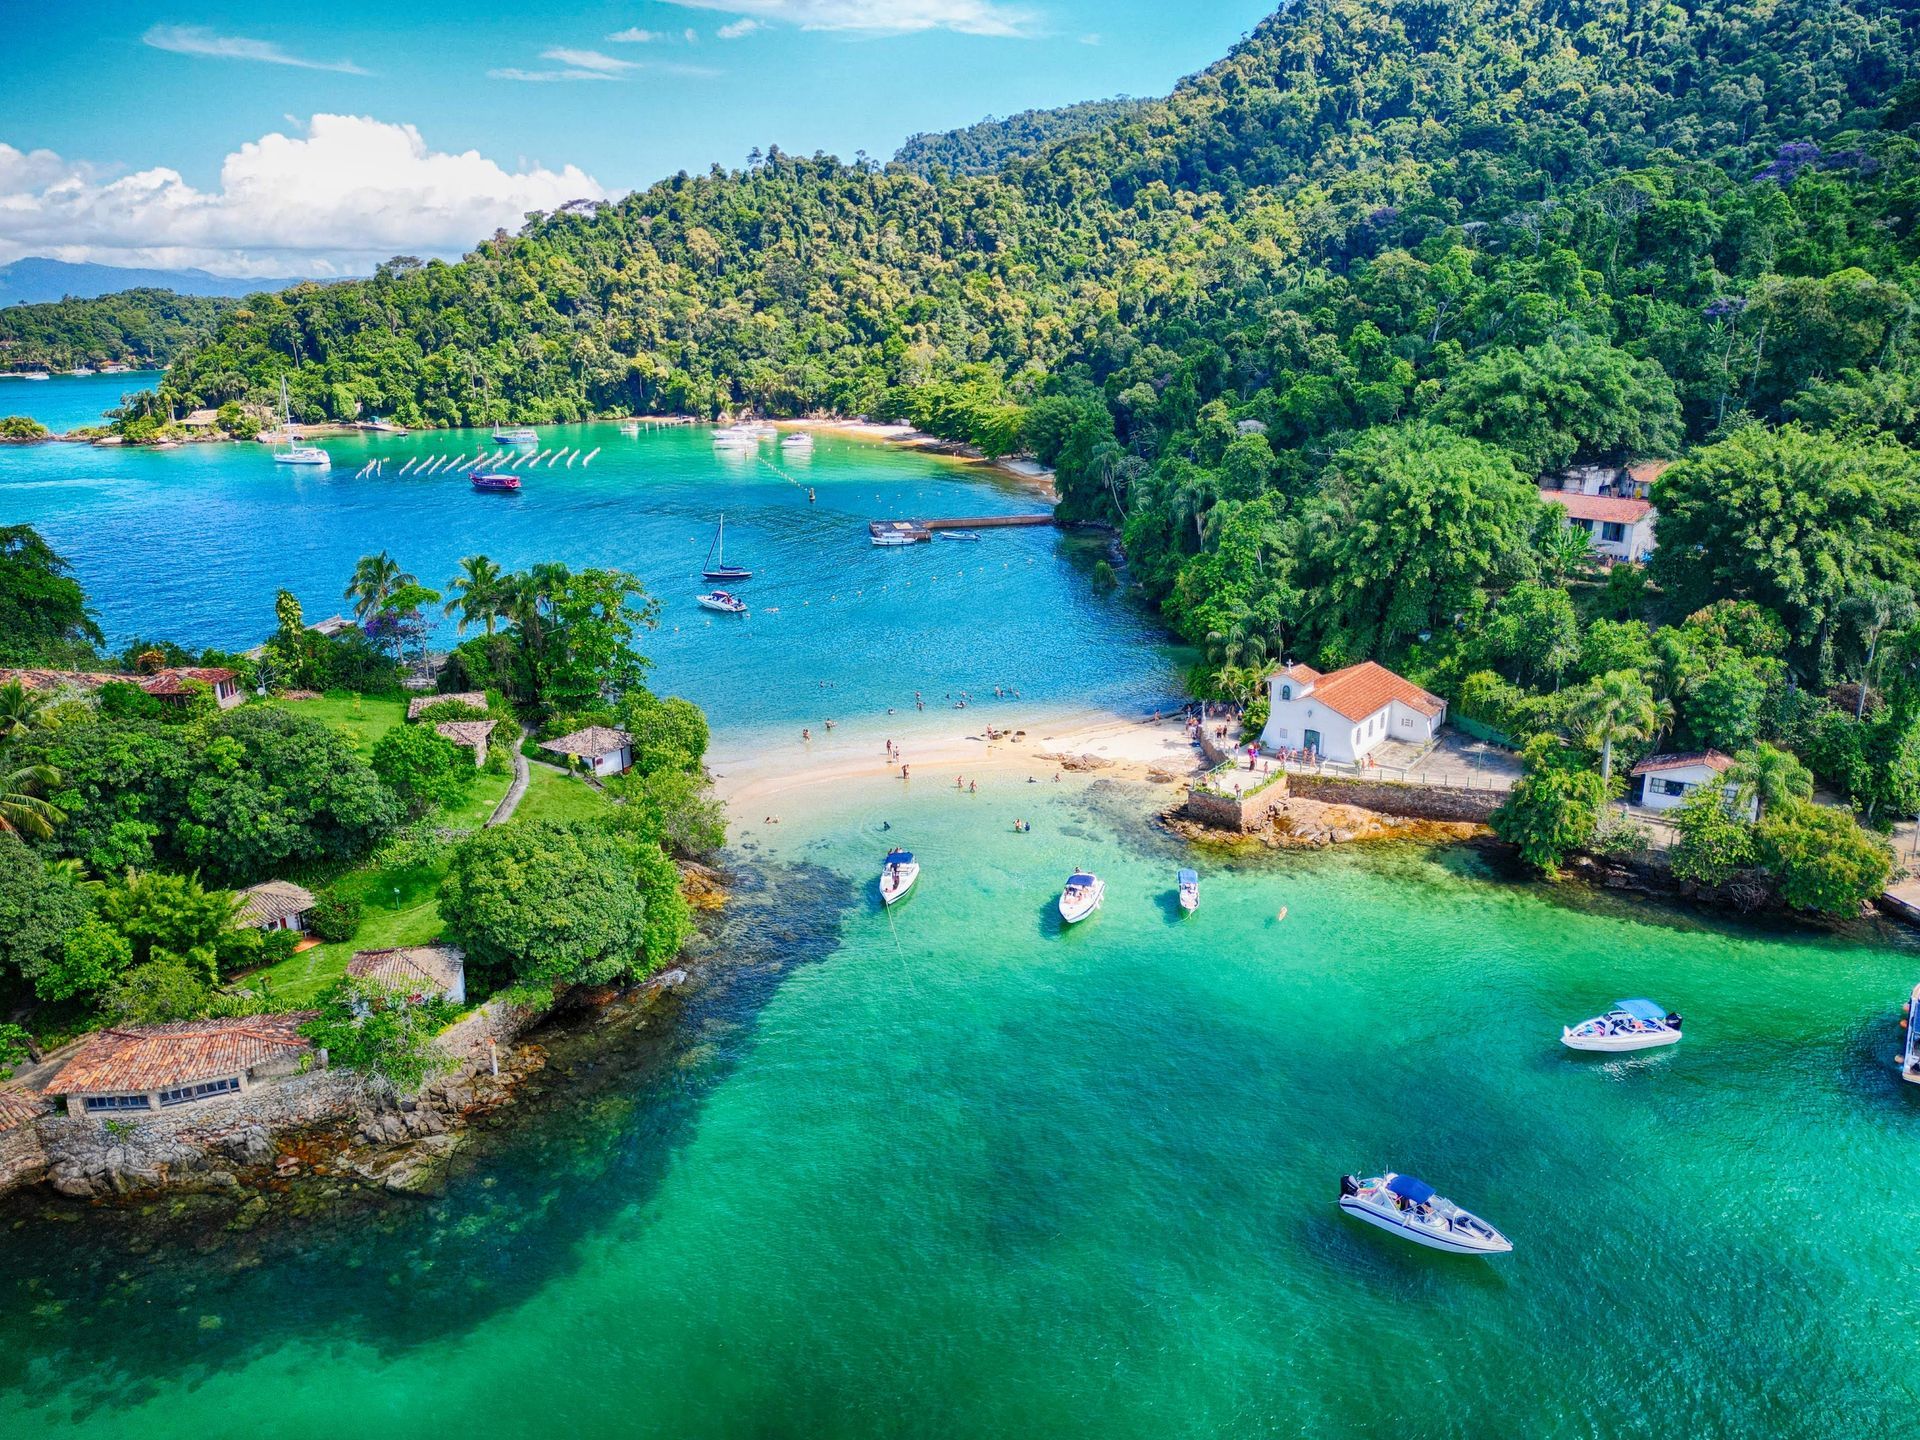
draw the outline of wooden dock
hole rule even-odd
[[[1050,526],[1056,523],[1052,513],[1023,514],[971,517],[956,517],[915,520],[870,521],[868,526],[870,538],[877,544],[919,543],[930,540],[936,531]]]

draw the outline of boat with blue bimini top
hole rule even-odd
[[[1562,1042],[1569,1048],[1582,1051],[1605,1053],[1631,1052],[1675,1044],[1681,1039],[1683,1018],[1648,998],[1617,1000],[1609,1011],[1570,1027],[1563,1027]]]
[[[1902,1054],[1897,1058],[1902,1079],[1910,1083],[1920,1084],[1920,983],[1912,991],[1901,1023],[1906,1033]]]
[[[697,596],[697,603],[704,608],[727,614],[746,614],[748,609],[747,603],[723,590],[716,590]]]
[[[1183,912],[1190,914],[1197,910],[1199,899],[1199,878],[1195,869],[1183,868],[1177,873],[1179,902]]]
[[[1064,922],[1070,926],[1086,918],[1102,905],[1104,897],[1104,882],[1090,872],[1076,871],[1069,878],[1064,887],[1059,900],[1059,910]]]
[[[889,852],[885,859],[880,877],[880,894],[885,906],[890,907],[905,896],[913,887],[920,873],[920,867],[911,852],[896,849]]]
[[[1433,1187],[1414,1177],[1391,1172],[1364,1180],[1351,1175],[1341,1177],[1340,1209],[1366,1222],[1424,1246],[1458,1254],[1491,1255],[1511,1252],[1513,1244],[1491,1225],[1436,1193]]]

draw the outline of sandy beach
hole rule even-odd
[[[803,803],[811,792],[861,782],[881,782],[914,788],[953,789],[957,778],[998,792],[1079,774],[1177,786],[1204,767],[1199,751],[1188,741],[1183,718],[1175,712],[1157,722],[1108,712],[1043,713],[1027,719],[1001,711],[992,722],[998,738],[986,738],[986,715],[955,712],[950,726],[902,731],[897,759],[887,757],[884,737],[863,724],[857,734],[813,729],[811,740],[794,740],[712,759],[717,796],[728,803],[731,826],[748,829]],[[903,762],[911,778],[900,779]]]
[[[1026,457],[987,458],[974,448],[923,432],[904,422],[884,423],[842,418],[801,418],[772,421],[783,430],[802,430],[899,445],[933,453],[973,467],[988,470],[1021,482],[1048,504],[1058,504],[1054,472]]]

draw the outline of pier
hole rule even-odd
[[[945,530],[966,530],[1050,526],[1056,523],[1054,515],[1050,512],[1024,514],[885,521],[870,521],[868,526],[870,538],[877,544],[894,544],[917,543],[931,539],[934,532]]]

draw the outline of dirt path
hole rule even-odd
[[[492,827],[502,825],[511,819],[530,782],[529,764],[522,747],[532,733],[531,728],[523,725],[520,731],[520,737],[512,752],[514,776],[509,788],[487,821],[485,826]]]

